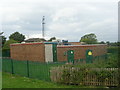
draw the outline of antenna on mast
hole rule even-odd
[[[45,21],[44,23],[45,17],[46,16],[43,16],[42,21],[42,36],[44,39],[45,34],[44,31],[44,27]]]

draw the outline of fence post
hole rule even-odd
[[[13,60],[11,58],[11,64],[12,74],[14,74],[14,69],[13,64]]]
[[[27,75],[29,78],[29,61],[27,59]]]

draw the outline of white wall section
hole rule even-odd
[[[53,55],[52,44],[45,44],[45,62],[53,62]]]

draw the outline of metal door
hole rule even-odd
[[[68,50],[67,52],[67,56],[68,62],[70,62],[74,63],[74,51],[72,50]]]
[[[53,44],[53,62],[57,62],[57,44]]]
[[[86,50],[86,63],[92,63],[93,61],[93,55],[92,50],[88,50],[90,49]]]

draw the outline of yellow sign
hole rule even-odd
[[[90,51],[89,50],[88,55],[92,55],[92,52]]]

